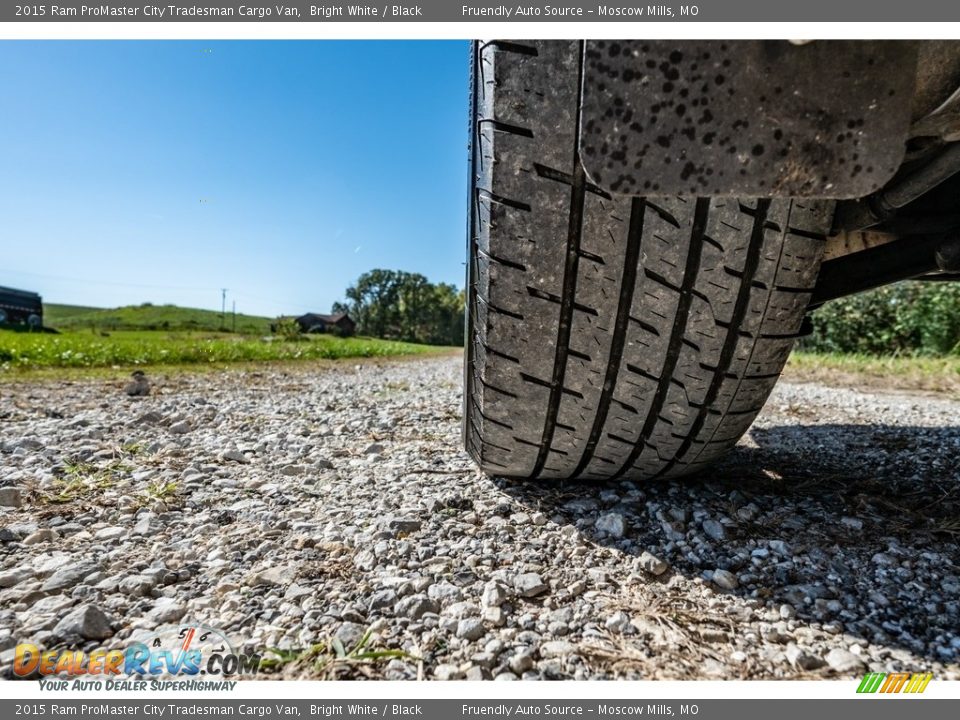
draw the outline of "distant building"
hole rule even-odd
[[[345,336],[350,336],[354,334],[356,329],[356,324],[346,313],[332,314],[307,313],[294,319],[304,333],[335,333]]]
[[[41,329],[43,325],[43,308],[41,296],[37,293],[4,287],[0,287],[0,326],[24,324],[35,329]]]

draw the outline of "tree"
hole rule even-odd
[[[333,312],[348,312],[358,325],[358,333],[369,336],[429,344],[463,345],[464,293],[452,285],[443,283],[433,285],[422,274],[376,269],[362,275],[345,293],[346,301],[334,303]]]

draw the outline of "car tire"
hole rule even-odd
[[[832,202],[783,199],[614,196],[591,183],[578,156],[579,111],[582,88],[582,43],[565,41],[491,42],[474,44],[464,440],[468,451],[486,473],[515,478],[590,479],[671,477],[696,472],[725,454],[750,426],[776,382],[799,331],[817,274],[833,207]]]

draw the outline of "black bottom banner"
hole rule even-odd
[[[637,717],[683,717],[714,720],[770,720],[807,720],[818,717],[869,718],[873,720],[922,720],[957,716],[958,702],[953,700],[874,696],[869,698],[814,700],[768,699],[646,700],[521,700],[511,699],[459,700],[455,699],[391,700],[298,700],[276,701],[238,699],[208,700],[155,699],[151,700],[112,699],[0,701],[0,718],[30,717],[35,719],[120,717],[176,719],[186,717],[321,718],[347,718],[354,720],[373,718],[424,718],[428,720],[468,720],[474,718],[609,718],[618,720]]]

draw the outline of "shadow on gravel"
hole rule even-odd
[[[716,570],[728,570],[736,579],[733,584],[725,574],[714,591],[757,600],[773,609],[787,603],[799,622],[831,634],[843,632],[889,648],[901,648],[931,660],[954,664],[960,652],[960,427],[909,427],[874,424],[854,425],[778,426],[754,429],[725,460],[695,478],[658,482],[566,483],[549,486],[536,482],[497,480],[498,486],[520,504],[552,515],[555,521],[574,525],[583,537],[623,555],[624,565],[637,564],[636,556],[648,551],[671,565],[661,580],[675,574],[712,581]],[[603,531],[610,514],[621,515],[627,528],[622,538]]]

